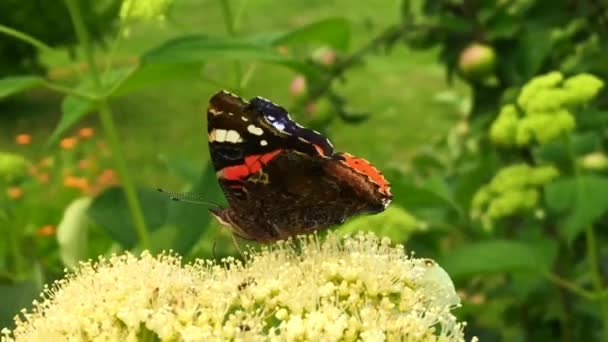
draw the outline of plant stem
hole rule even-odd
[[[96,93],[100,95],[100,99],[97,101],[99,106],[99,116],[111,150],[117,169],[136,231],[143,249],[150,249],[150,239],[141,207],[136,192],[135,187],[130,177],[124,156],[122,152],[120,141],[113,119],[112,113],[106,97],[102,93],[102,83],[100,75],[95,59],[93,49],[89,41],[88,33],[79,9],[76,0],[65,0],[76,33],[84,51]]]
[[[598,251],[595,234],[593,227],[591,225],[585,230],[586,237],[587,259],[591,271],[593,287],[598,296],[603,293],[603,288],[598,258]],[[599,298],[604,330],[604,340],[608,341],[608,298]]]
[[[54,49],[48,45],[41,41],[27,34],[17,30],[11,28],[4,25],[0,24],[0,32],[24,42],[29,44],[35,47],[40,50],[50,51],[54,51]]]
[[[73,95],[89,101],[98,101],[99,97],[93,94],[84,93],[72,88],[66,87],[62,85],[45,80],[43,86],[48,89],[61,93],[69,95]]]
[[[543,275],[551,281],[560,286],[584,298],[590,300],[594,300],[598,298],[597,294],[593,292],[586,290],[583,288],[568,280],[562,278],[552,273],[548,272]]]
[[[132,9],[134,6],[135,1],[130,1],[127,8],[123,18],[120,19],[119,27],[115,38],[111,44],[108,55],[106,61],[105,69],[103,73],[104,76],[107,75],[111,68],[112,62],[118,48],[119,44],[122,39],[126,25],[126,24],[129,19]]]
[[[236,30],[235,23],[231,8],[228,0],[220,0],[221,7],[225,26],[227,32],[230,37],[236,36]],[[241,81],[243,73],[242,67],[240,61],[234,61],[235,80],[236,91],[238,94],[241,90]]]

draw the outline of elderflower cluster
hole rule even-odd
[[[497,144],[507,146],[525,146],[535,142],[544,144],[562,135],[570,133],[575,127],[575,120],[571,109],[584,104],[594,98],[604,85],[601,80],[591,74],[581,74],[565,79],[561,72],[553,72],[533,78],[523,87],[517,100],[517,104],[509,104],[502,107],[490,130],[490,139]]]
[[[76,272],[47,289],[41,302],[35,302],[33,312],[23,311],[13,331],[2,331],[2,341],[110,340],[115,341],[157,340],[168,341],[208,341],[231,340],[254,341],[336,340],[353,341],[464,341],[462,324],[449,311],[460,304],[448,274],[431,260],[414,258],[405,254],[402,246],[393,247],[387,238],[381,239],[370,233],[343,238],[331,233],[322,242],[314,235],[300,237],[294,242],[280,242],[258,252],[248,253],[245,264],[229,257],[218,264],[211,261],[200,261],[182,266],[180,258],[170,253],[154,257],[145,251],[140,257],[127,254],[82,264]]]
[[[487,229],[491,228],[493,221],[513,214],[517,212],[533,209],[537,206],[539,198],[539,192],[538,188],[554,180],[559,174],[558,170],[552,166],[548,166],[532,167],[526,164],[517,164],[501,169],[498,173],[489,183],[481,187],[476,193],[473,198],[471,208],[471,217],[475,219],[481,219]]]
[[[18,180],[27,174],[27,170],[30,165],[29,161],[20,155],[11,153],[0,152],[0,183],[10,184]]]

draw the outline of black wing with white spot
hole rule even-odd
[[[253,108],[261,114],[265,120],[278,130],[284,132],[301,139],[318,147],[317,149],[323,156],[331,156],[333,153],[333,146],[327,138],[321,134],[311,129],[306,128],[300,125],[292,119],[286,109],[262,97],[255,97],[249,101],[250,105],[249,106]]]

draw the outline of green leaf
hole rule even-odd
[[[568,215],[565,221],[559,227],[564,237],[570,242],[574,240],[579,234],[594,223],[598,219],[605,214],[608,209],[608,178],[590,175],[586,175],[578,177],[563,178],[546,186],[545,200],[549,208],[558,212],[563,212]]]
[[[464,245],[457,249],[451,251],[441,258],[439,263],[453,278],[464,277],[468,277],[479,274],[503,272],[544,272],[550,269],[557,252],[557,243],[549,240],[542,240],[535,243],[531,242],[522,242],[496,239],[469,244]]]
[[[12,77],[6,77],[0,79],[0,99],[5,98],[30,89],[42,86],[45,82],[43,78],[36,76],[16,76]]]
[[[416,184],[408,180],[402,175],[397,173],[388,179],[392,179],[391,186],[391,190],[394,196],[394,202],[408,210],[413,211],[420,209],[449,209],[454,211],[459,214],[462,214],[462,208],[452,199],[447,186],[441,179],[434,178],[423,184]]]
[[[520,39],[520,46],[517,50],[518,59],[522,72],[522,79],[528,79],[538,74],[542,66],[552,49],[553,45],[553,41],[551,38],[551,27],[529,25],[526,30],[519,35]]]
[[[126,68],[113,70],[117,75],[111,78],[113,82],[109,83],[104,86],[109,97],[116,98],[123,96],[146,87],[173,79],[180,78],[180,79],[197,77],[196,70],[202,66],[198,63],[196,64],[153,64],[139,65],[135,67]]]
[[[64,133],[86,116],[91,113],[96,108],[96,104],[94,102],[71,95],[67,95],[62,102],[62,116],[60,121],[51,135],[47,142],[47,146],[52,146],[57,142]]]
[[[102,81],[102,93],[107,96],[116,97],[122,96],[149,84],[173,77],[178,77],[184,74],[183,70],[186,66],[156,66],[119,68],[110,71]],[[67,95],[62,102],[62,116],[58,124],[47,142],[47,147],[55,144],[63,134],[85,117],[93,112],[98,107],[95,102],[73,95]],[[93,83],[90,78],[86,78],[78,85],[77,90],[84,92],[92,92],[93,87]]]
[[[187,254],[197,242],[200,237],[210,226],[211,216],[206,205],[202,204],[174,201],[167,200],[169,208],[166,224],[175,227],[178,231],[175,240],[172,244],[174,250],[183,255]],[[220,204],[224,203],[223,194],[218,184],[214,169],[212,165],[208,165],[201,174],[200,178],[196,183],[191,192],[195,194],[201,194],[205,201],[214,202]]]
[[[119,187],[113,187],[106,190],[96,197],[88,208],[87,213],[96,223],[104,229],[113,240],[119,243],[126,248],[132,248],[138,241],[138,236],[136,232],[123,190]],[[154,190],[148,189],[138,189],[137,194],[139,201],[143,211],[145,221],[149,230],[153,231],[163,226],[167,218],[167,201],[166,197]]]
[[[520,31],[521,27],[521,22],[515,17],[503,11],[494,15],[485,26],[487,27],[487,38],[491,41],[498,39],[511,39]]]
[[[31,308],[32,300],[38,298],[41,288],[41,287],[35,279],[12,284],[0,284],[0,304],[0,327],[14,327],[13,317],[23,308]]]
[[[78,266],[79,261],[86,259],[88,248],[88,232],[90,221],[87,215],[87,210],[93,198],[88,197],[82,197],[76,199],[68,205],[63,214],[63,217],[57,228],[57,238],[60,251],[60,255],[62,260],[65,265],[71,268]]]
[[[276,35],[270,42],[275,45],[289,46],[310,43],[322,43],[343,51],[348,48],[350,41],[350,28],[349,21],[344,18],[331,18],[321,20],[316,22],[293,30],[285,33]]]
[[[200,35],[184,36],[172,39],[149,51],[144,54],[141,59],[142,65],[153,64],[187,64],[202,63],[212,59],[227,60],[255,60],[268,62],[285,66],[305,75],[312,79],[320,79],[319,71],[312,66],[290,57],[279,54],[274,47],[253,41],[230,38],[219,38]]]
[[[473,23],[469,20],[467,20],[462,17],[447,12],[440,14],[437,18],[437,25],[441,28],[452,32],[451,33],[465,34],[473,31],[474,27]]]

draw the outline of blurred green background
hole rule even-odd
[[[35,298],[42,287],[86,259],[127,250],[176,250],[188,260],[238,255],[227,229],[220,228],[201,205],[170,201],[155,188],[192,192],[206,200],[224,201],[209,163],[205,114],[208,98],[223,88],[245,97],[263,96],[289,109],[296,121],[325,133],[337,148],[365,158],[382,170],[392,185],[395,200],[384,214],[354,218],[336,229],[345,233],[369,228],[420,255],[437,260],[453,278],[464,305],[454,312],[468,322],[467,335],[490,341],[608,340],[607,235],[608,188],[606,146],[608,115],[608,96],[603,86],[608,72],[608,5],[600,1],[488,0],[285,1],[211,0],[138,1],[124,0],[45,2],[37,0],[7,0],[0,3],[0,235],[0,327],[12,325],[12,317]]]

